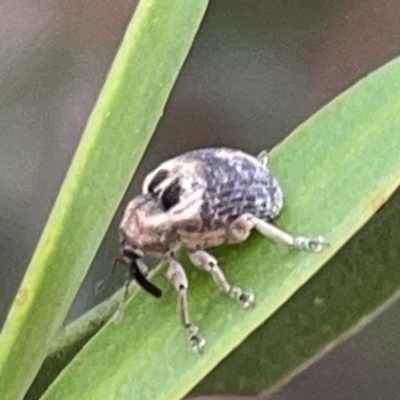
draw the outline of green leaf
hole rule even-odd
[[[111,321],[86,345],[43,396],[43,400],[92,399],[180,399],[231,351],[293,295],[371,216],[388,199],[400,182],[400,60],[395,60],[360,82],[323,109],[299,128],[273,152],[270,163],[272,169],[281,181],[286,194],[286,209],[276,223],[289,231],[304,234],[324,234],[331,244],[321,254],[309,254],[275,244],[256,234],[243,244],[218,248],[215,252],[230,281],[254,290],[257,297],[257,306],[251,310],[243,310],[218,291],[209,276],[194,269],[190,269],[190,303],[193,320],[199,324],[208,341],[206,352],[200,356],[193,354],[190,350],[176,312],[176,294],[159,276],[154,279],[157,284],[165,286],[165,297],[161,302],[141,291],[130,304],[122,322],[118,324]]]
[[[207,0],[188,1],[172,0],[142,0],[128,29],[100,97],[92,114],[73,161],[23,281],[11,309],[0,337],[0,391],[2,398],[16,400],[21,399],[31,383],[52,343],[55,333],[60,327],[127,186],[162,113],[173,84],[188,52],[207,5]]]
[[[125,289],[121,289],[108,299],[90,310],[79,318],[60,330],[57,335],[52,345],[49,349],[48,354],[41,367],[40,370],[24,398],[24,400],[38,400],[50,384],[81,349],[99,330],[117,310],[121,303]],[[137,292],[137,287],[133,286],[133,291]]]

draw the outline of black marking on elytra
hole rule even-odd
[[[148,186],[148,192],[153,194],[157,186],[163,181],[167,178],[169,170],[161,169],[155,175],[151,181]]]
[[[180,200],[181,188],[178,177],[163,191],[163,192],[161,196],[161,202],[163,206],[165,211],[167,211],[177,204],[178,204],[179,200]]]

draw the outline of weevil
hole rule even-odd
[[[142,287],[157,297],[161,296],[161,290],[145,278],[147,269],[141,258],[146,254],[168,259],[169,263],[166,275],[178,293],[178,302],[181,321],[194,350],[201,351],[205,344],[205,339],[190,317],[187,298],[188,280],[184,269],[176,256],[176,247],[182,245],[187,249],[190,259],[195,266],[211,274],[219,288],[237,301],[244,307],[248,307],[254,303],[254,294],[230,283],[214,257],[205,250],[210,247],[217,246],[225,242],[236,243],[245,241],[253,229],[278,242],[300,249],[316,252],[320,251],[325,243],[322,237],[295,236],[286,232],[272,224],[272,220],[281,212],[283,205],[283,195],[282,188],[268,167],[268,156],[265,151],[254,157],[240,150],[225,148],[208,148],[187,152],[163,163],[145,178],[141,194],[132,199],[127,206],[119,230],[120,244],[124,262],[129,265],[131,279],[135,278]]]

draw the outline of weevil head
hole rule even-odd
[[[178,241],[178,235],[169,215],[158,199],[148,194],[143,194],[135,197],[127,206],[119,229],[120,235],[120,242],[122,253],[127,253],[134,254],[140,259],[144,254],[163,255],[170,249],[175,246]]]

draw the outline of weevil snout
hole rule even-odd
[[[161,290],[147,279],[148,268],[143,261],[144,254],[154,255],[159,256],[164,254],[175,243],[177,234],[168,222],[168,218],[159,202],[150,195],[146,194],[137,196],[130,202],[125,212],[119,229],[120,239],[120,246],[123,257],[123,262],[129,267],[129,275],[126,286],[125,298],[127,298],[130,281],[134,280],[148,292],[156,297],[160,297],[162,294]]]
[[[136,196],[128,205],[122,221],[120,225],[120,241],[134,251],[157,256],[161,256],[167,252],[170,248],[175,246],[178,241],[178,235],[175,227],[171,221],[171,216],[164,209],[158,198],[154,198],[148,194]]]

